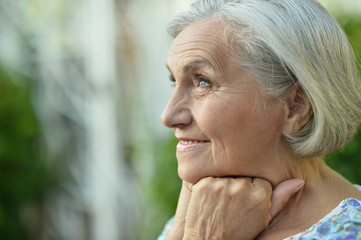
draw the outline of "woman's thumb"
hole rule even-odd
[[[300,179],[290,179],[292,180],[287,180],[279,184],[274,190],[272,195],[271,204],[270,215],[272,220],[283,208],[284,208],[290,198],[303,187],[305,183],[304,180]]]

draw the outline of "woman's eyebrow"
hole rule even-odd
[[[188,63],[183,66],[183,73],[186,73],[190,70],[195,68],[199,68],[204,66],[208,66],[209,67],[214,68],[213,66],[208,60],[204,59],[199,59],[192,61]]]

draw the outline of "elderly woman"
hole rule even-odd
[[[355,66],[355,59],[346,37],[336,22],[323,7],[313,0],[199,0],[186,12],[180,14],[170,23],[169,32],[174,38],[168,57],[167,64],[174,87],[173,94],[161,117],[163,124],[172,129],[179,140],[177,147],[178,173],[183,182],[175,217],[170,222],[166,231],[158,238],[175,239],[339,239],[361,239],[361,188],[352,184],[325,164],[322,156],[342,147],[352,139],[361,121],[361,88]]]

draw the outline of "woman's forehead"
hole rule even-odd
[[[218,22],[209,20],[210,21],[204,21],[192,24],[184,29],[175,39],[171,47],[168,57],[168,65],[171,67],[178,64],[185,64],[194,61],[198,62],[201,61],[211,63],[208,65],[216,65],[221,66],[222,59],[228,59],[233,55],[225,43],[222,25]]]
[[[188,26],[182,31],[179,34],[174,40],[171,47],[171,51],[177,52],[177,50],[186,47],[191,47],[194,45],[204,44],[208,47],[213,46],[217,46],[219,47],[224,46],[225,42],[224,41],[224,36],[220,22],[210,21],[203,21],[192,24]]]

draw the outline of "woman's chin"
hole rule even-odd
[[[178,174],[180,178],[184,181],[191,183],[191,184],[195,184],[200,180],[205,177],[208,177],[204,174],[202,174],[198,171],[193,170],[195,169],[190,169],[178,166]]]

